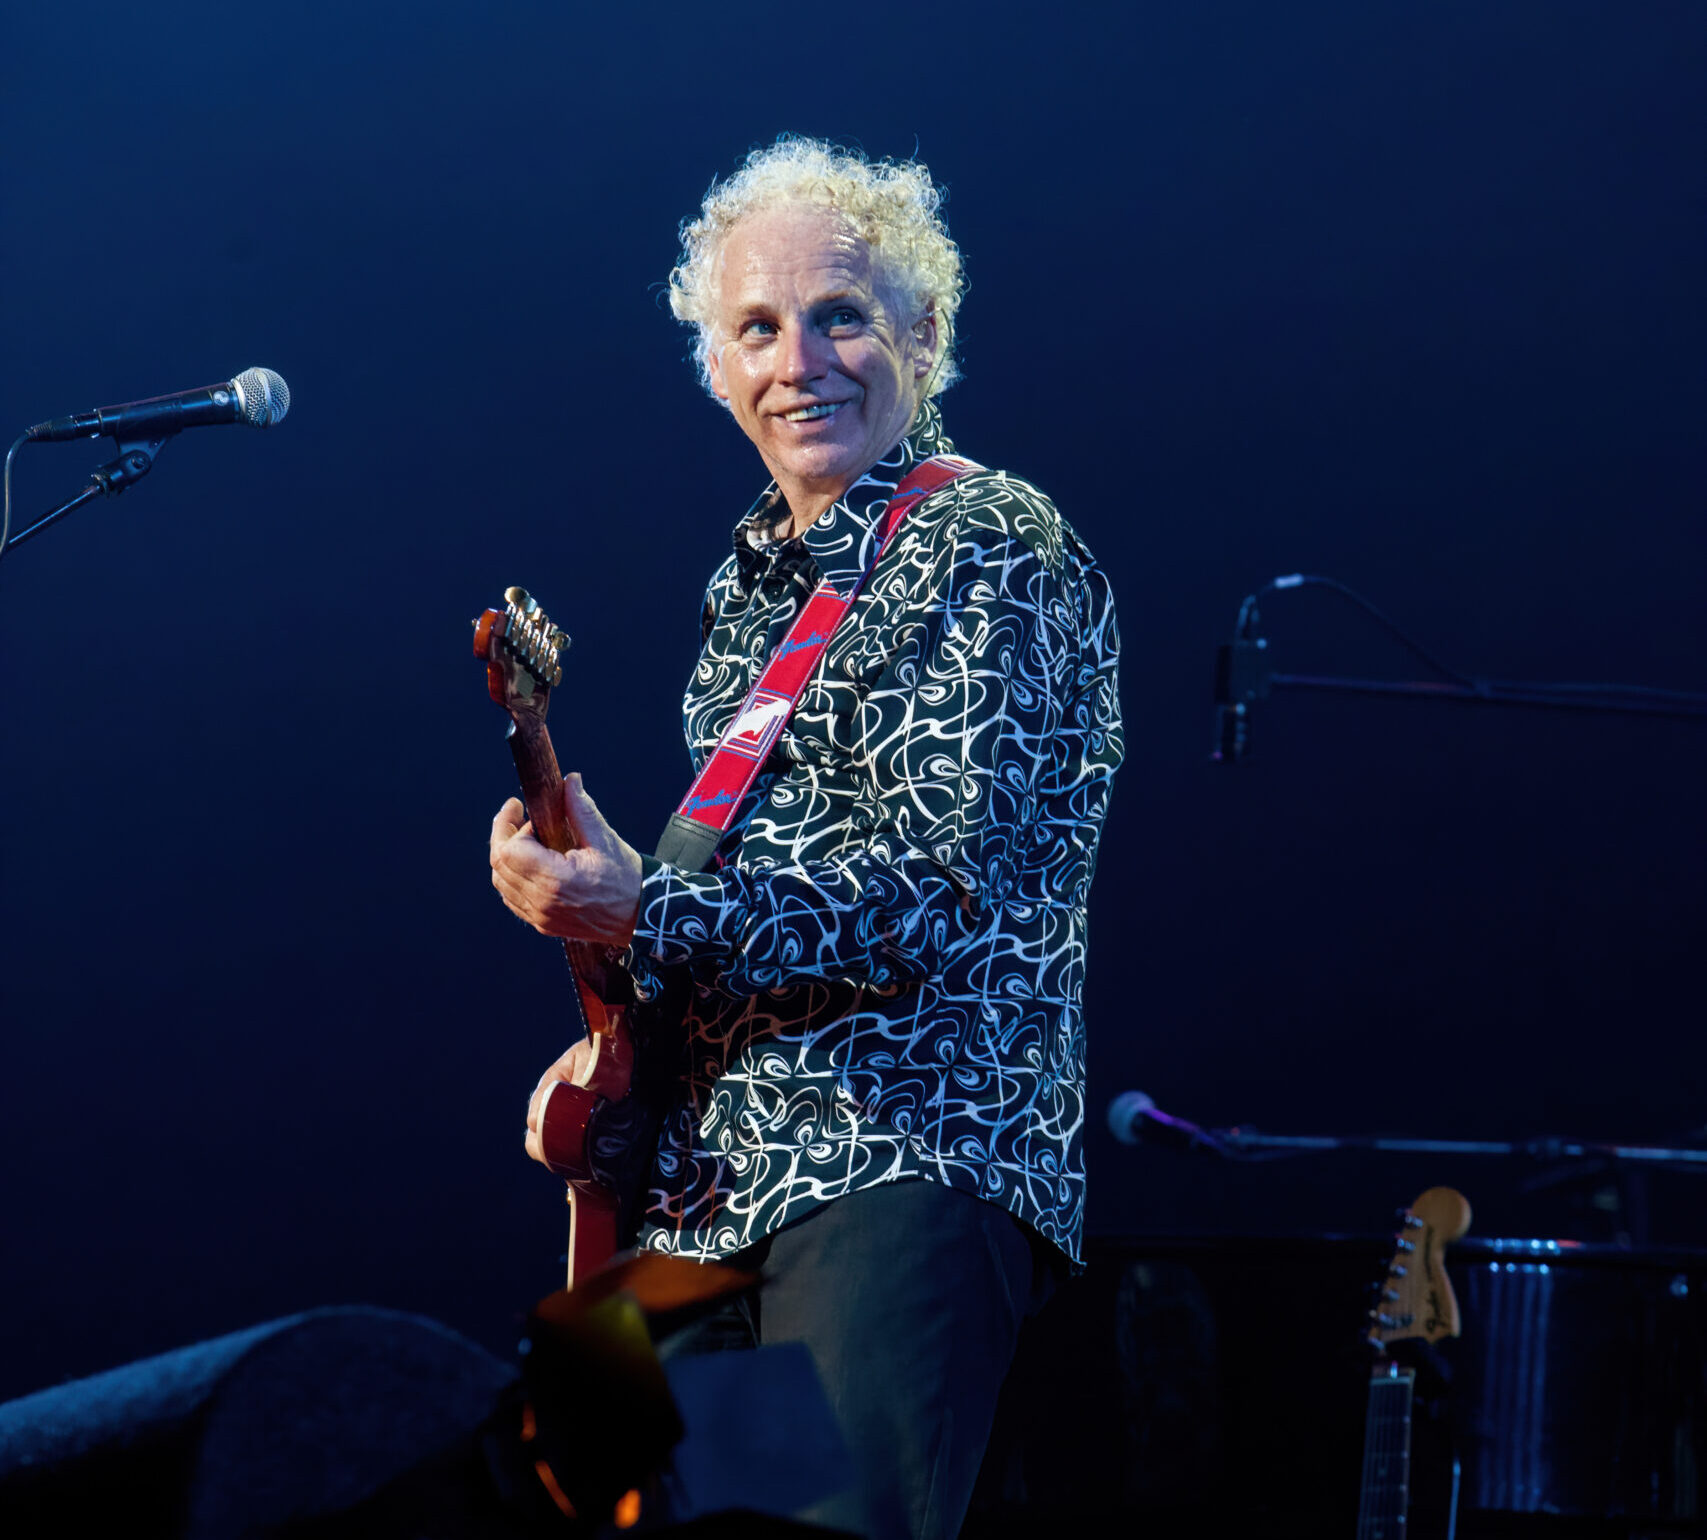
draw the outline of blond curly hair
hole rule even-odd
[[[955,322],[965,285],[960,254],[940,214],[944,196],[923,164],[915,161],[871,161],[859,152],[816,139],[786,135],[773,144],[752,151],[733,176],[711,185],[698,216],[681,225],[681,259],[669,276],[670,304],[676,318],[697,327],[694,355],[704,384],[710,389],[710,359],[716,348],[715,326],[718,301],[718,263],[727,234],[746,215],[787,202],[812,203],[835,210],[870,247],[878,280],[911,305],[914,315],[936,314],[940,343],[937,364],[927,385],[927,395],[937,395],[960,377],[954,357]]]

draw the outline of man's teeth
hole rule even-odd
[[[786,422],[800,422],[829,416],[838,409],[841,403],[822,403],[799,409],[784,414]]]

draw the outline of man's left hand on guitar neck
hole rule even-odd
[[[542,934],[625,947],[633,936],[640,900],[642,867],[639,853],[616,834],[583,788],[581,776],[574,774],[564,778],[564,801],[569,823],[581,847],[560,855],[535,839],[521,800],[512,798],[500,809],[492,824],[490,851],[493,884],[509,909]]]

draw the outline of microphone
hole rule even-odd
[[[1187,1150],[1205,1150],[1224,1155],[1232,1153],[1221,1138],[1191,1122],[1162,1112],[1148,1094],[1138,1090],[1128,1090],[1115,1097],[1107,1111],[1108,1126],[1116,1139],[1126,1145],[1152,1144]]]
[[[1210,756],[1214,763],[1236,763],[1245,757],[1249,747],[1250,715],[1248,703],[1242,701],[1231,704],[1216,704],[1215,709],[1215,746]]]
[[[1266,639],[1246,635],[1246,622],[1242,617],[1239,637],[1217,648],[1214,685],[1214,697],[1216,713],[1215,747],[1210,756],[1215,763],[1236,764],[1248,753],[1252,706],[1256,701],[1267,699],[1271,689]]]
[[[29,428],[26,438],[38,442],[58,442],[110,435],[144,440],[168,437],[187,427],[241,422],[261,429],[276,425],[288,414],[290,391],[283,377],[268,368],[251,368],[229,381],[197,389],[103,408],[51,420]]]

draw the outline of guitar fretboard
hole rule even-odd
[[[1410,1434],[1415,1372],[1411,1369],[1383,1364],[1372,1377],[1366,1416],[1363,1469],[1357,1535],[1359,1540],[1404,1540],[1409,1500]]]

